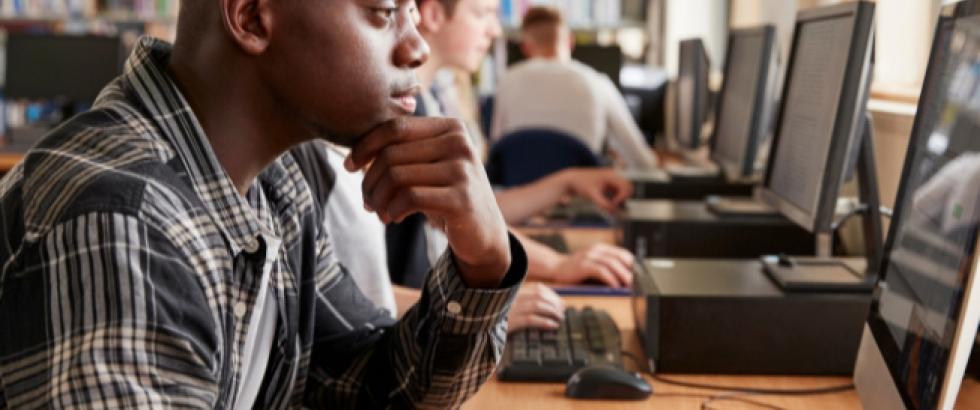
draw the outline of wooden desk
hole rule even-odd
[[[21,153],[13,153],[5,152],[0,154],[0,175],[4,174],[8,172],[18,163],[22,160],[24,155]]]
[[[675,409],[698,409],[706,398],[678,397],[669,394],[700,394],[712,396],[721,392],[677,387],[653,381],[645,376],[652,383],[655,394],[649,400],[634,402],[600,401],[577,401],[563,397],[564,385],[556,383],[502,383],[492,379],[468,402],[464,405],[464,409],[506,409],[510,410],[525,409],[647,409],[652,408]],[[813,388],[851,383],[849,377],[734,376],[685,376],[670,376],[679,380],[711,384],[776,388]],[[628,298],[616,297],[565,297],[566,305],[580,307],[588,305],[607,310],[623,331],[625,349],[643,358],[642,350],[636,333]],[[856,392],[852,391],[818,396],[797,397],[751,396],[746,398],[785,408],[800,409],[838,409],[861,408]],[[753,408],[753,406],[736,402],[725,401],[713,403],[714,408]],[[632,369],[637,367],[627,358],[627,367]]]

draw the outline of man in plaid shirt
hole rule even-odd
[[[453,120],[404,117],[414,111],[415,68],[425,61],[428,50],[417,31],[413,0],[188,0],[182,3],[175,45],[144,37],[128,59],[124,74],[105,88],[91,111],[74,118],[48,135],[0,183],[0,259],[0,408],[97,407],[293,408],[298,407],[459,407],[492,372],[504,346],[507,309],[526,272],[526,257],[518,242],[508,234],[479,161],[461,124]],[[451,246],[429,274],[420,302],[397,324],[363,297],[344,268],[336,262],[306,175],[287,149],[318,137],[352,147],[347,170],[365,169],[364,204],[387,223],[420,211],[447,233]]]

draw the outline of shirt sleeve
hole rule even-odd
[[[603,102],[602,106],[606,108],[606,118],[610,135],[609,142],[612,149],[626,161],[628,167],[632,169],[649,169],[657,167],[657,161],[653,154],[642,133],[635,122],[624,99],[614,84],[606,76],[598,75],[601,101]]]
[[[39,248],[23,250],[25,255],[40,255],[8,269],[0,282],[0,385],[3,391],[0,403],[13,408],[167,408],[176,407],[215,408],[219,392],[215,376],[215,327],[207,299],[181,252],[159,232],[134,216],[95,211],[58,224],[37,242],[22,245]]]
[[[373,309],[342,269],[322,288],[318,302],[326,307],[317,309],[317,328],[305,401],[309,407],[331,407],[340,402],[351,408],[407,408],[412,407],[457,408],[493,374],[506,343],[506,318],[512,301],[526,274],[527,258],[519,242],[510,235],[512,263],[500,286],[495,289],[468,288],[458,274],[451,250],[447,250],[427,275],[420,301],[397,323],[373,314],[364,315]],[[325,269],[337,269],[334,262]]]

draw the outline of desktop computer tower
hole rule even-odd
[[[621,222],[623,229],[625,247],[639,256],[682,258],[756,258],[765,254],[813,255],[817,249],[814,235],[781,215],[750,215],[742,216],[718,215],[709,210],[705,201],[644,200],[640,201],[629,201]]]
[[[701,200],[708,196],[714,195],[730,197],[749,197],[753,195],[753,191],[758,185],[758,181],[731,181],[719,175],[711,178],[686,179],[673,177],[668,180],[656,180],[652,178],[631,178],[634,188],[633,199],[640,199],[696,200]]]
[[[853,371],[863,325],[868,313],[871,295],[867,292],[786,292],[768,278],[758,261],[726,260],[668,260],[648,259],[639,267],[634,283],[633,309],[638,333],[647,357],[654,361],[655,371],[669,373],[725,374],[847,375]],[[860,258],[849,263],[864,264]]]

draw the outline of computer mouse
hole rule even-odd
[[[578,399],[641,400],[649,397],[652,393],[652,388],[649,383],[640,376],[612,366],[593,366],[580,369],[571,376],[566,385],[565,396]]]

